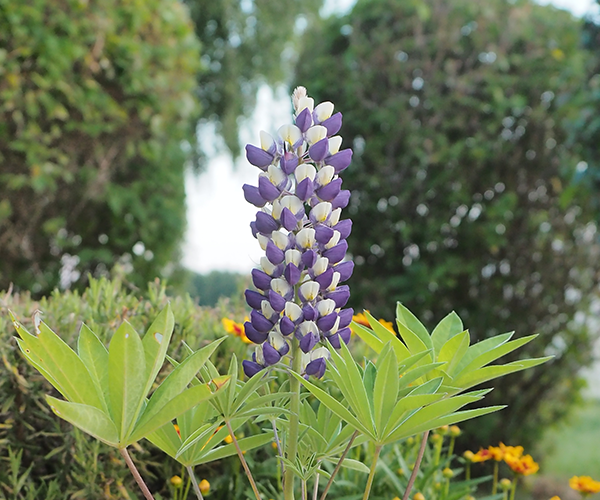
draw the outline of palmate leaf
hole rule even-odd
[[[95,334],[84,324],[82,324],[79,335],[77,347],[79,356],[87,369],[94,383],[99,394],[103,396],[104,407],[108,413],[109,394],[108,387],[108,351],[104,345]]]

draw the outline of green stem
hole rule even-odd
[[[296,460],[299,430],[300,394],[300,382],[290,372],[290,390],[291,394],[289,424],[288,437],[286,441],[286,457],[291,463],[295,463]],[[284,500],[294,500],[294,471],[287,467],[284,467]],[[298,339],[292,338],[292,372],[301,373],[301,356]]]
[[[189,492],[191,485],[191,481],[192,483],[191,477],[188,472],[188,478],[187,483],[185,489],[183,493],[182,500],[187,500]]]
[[[417,458],[407,485],[407,487],[402,500],[407,500],[413,485],[416,479],[417,474],[423,458],[427,442],[428,436],[430,431],[428,429],[423,435],[420,447]]]
[[[341,467],[342,464],[349,451],[350,450],[355,439],[358,435],[358,431],[355,431],[351,437],[334,470],[331,475],[323,493],[320,500],[325,500],[328,492],[333,482],[334,478]]]
[[[513,481],[512,487],[511,489],[510,500],[514,500],[515,496],[516,489],[518,478],[516,475]]]
[[[228,420],[224,420],[228,429],[236,450],[241,463],[247,476],[253,491],[257,500],[262,500],[253,477],[250,470],[237,441],[230,423]]]
[[[280,482],[284,472],[284,466],[282,458],[283,457],[283,453],[279,437],[275,420],[271,420],[276,445],[279,457],[278,460],[280,466],[279,469],[279,482]]]
[[[382,448],[382,444],[378,446],[376,446],[372,464],[370,470],[370,471],[365,489],[363,497],[363,500],[367,500],[369,497],[374,477],[376,469],[377,462]]]
[[[128,466],[138,485],[142,491],[144,496],[147,500],[154,500],[154,498],[144,481],[132,460],[125,447],[124,449],[119,449],[119,453],[123,456]]]
[[[471,476],[471,463],[469,462],[467,462],[466,467],[465,478],[468,482],[470,480]]]
[[[443,442],[443,438],[441,438],[436,444],[435,451],[435,456],[434,465],[438,467],[441,457]]]
[[[188,472],[188,476],[190,479],[193,485],[194,491],[198,499],[199,500],[204,500],[198,483],[192,468],[191,466],[186,466],[187,472]],[[186,500],[187,498],[187,494],[188,490],[186,490]]]
[[[452,436],[450,442],[447,455],[447,459],[450,459],[452,456],[453,455],[456,438],[455,436]]]
[[[498,475],[499,463],[500,462],[496,461],[494,463],[493,480],[492,495],[494,495],[497,493],[498,479]]]

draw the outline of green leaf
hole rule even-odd
[[[370,470],[366,465],[361,462],[357,460],[345,458],[341,465],[341,466],[346,468],[349,469],[368,474]]]
[[[104,345],[92,330],[84,324],[82,324],[79,335],[78,342],[78,352],[80,358],[90,374],[91,378],[95,385],[99,394],[103,394],[103,410],[108,411],[109,394],[108,369],[108,351]]]
[[[549,355],[548,357],[528,359],[513,362],[503,365],[495,365],[484,367],[470,373],[465,373],[453,381],[453,384],[463,389],[467,389],[479,384],[504,375],[516,372],[542,364],[554,357]]]
[[[146,439],[152,443],[164,452],[168,454],[171,458],[175,459],[178,450],[181,445],[181,440],[175,429],[175,427],[169,422],[155,431],[147,435]]]
[[[426,347],[426,349],[433,349],[433,344],[428,331],[418,319],[402,304],[398,301],[396,311],[396,316],[397,322],[403,325],[407,329],[415,334]],[[409,348],[413,354],[424,349],[413,350],[409,344]]]
[[[451,337],[440,349],[436,361],[441,362],[446,362],[449,364],[444,367],[444,371],[448,373],[451,377],[455,368],[467,351],[469,346],[470,340],[469,331],[464,331]]]
[[[399,385],[399,378],[397,361],[395,354],[391,348],[390,342],[388,342],[381,353],[377,362],[377,370],[373,393],[373,404],[375,427],[379,435],[385,424],[389,419],[396,402]]]
[[[232,443],[214,449],[204,455],[201,459],[194,461],[193,465],[198,465],[210,462],[231,456],[237,453],[235,445]],[[268,431],[265,433],[244,438],[238,440],[238,444],[243,452],[262,446],[272,441],[273,441],[273,431]]]
[[[214,394],[207,385],[199,385],[187,389],[174,397],[157,411],[153,412],[151,416],[147,417],[145,411],[139,422],[127,438],[127,444],[130,444],[142,438],[171,421],[191,408],[212,397]]]
[[[113,447],[117,447],[119,440],[118,432],[114,424],[108,415],[98,408],[89,405],[64,401],[55,398],[50,396],[46,396],[47,402],[55,414],[95,438]]]
[[[148,329],[142,340],[144,351],[146,366],[145,377],[146,375],[146,384],[144,394],[148,394],[159,372],[163,365],[167,349],[173,332],[174,324],[174,319],[169,302],[166,307],[162,310]]]
[[[393,433],[403,420],[407,418],[406,413],[411,412],[417,409],[440,400],[446,395],[444,394],[412,394],[404,397],[397,401],[393,409],[382,433],[380,433],[380,437],[384,438]]]
[[[384,343],[376,336],[372,330],[364,326],[353,321],[351,325],[352,331],[356,333],[364,342],[376,352],[379,353],[383,347]]]
[[[141,340],[138,334],[128,322],[124,321],[115,333],[110,343],[108,360],[109,368],[109,407],[113,419],[119,431],[120,440],[125,440],[131,427],[135,422],[145,400],[144,386],[146,381],[145,370],[145,356]]]
[[[453,311],[442,319],[434,329],[431,335],[431,338],[435,355],[436,357],[440,352],[443,346],[449,340],[463,331],[463,325],[461,320],[457,314]]]
[[[68,399],[66,392],[61,386],[47,370],[45,366],[41,363],[41,359],[35,355],[32,349],[31,350],[31,345],[26,343],[23,339],[16,338],[17,343],[21,351],[25,357],[42,375],[42,376],[66,398]]]
[[[513,336],[514,332],[509,332],[486,339],[470,346],[465,355],[457,367],[455,373],[459,373],[472,361],[479,356],[507,342]]]

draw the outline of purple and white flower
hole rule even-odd
[[[252,309],[249,321],[245,325],[246,336],[257,345],[251,360],[242,362],[248,376],[277,363],[289,352],[293,334],[302,352],[302,374],[323,377],[329,352],[324,346],[327,342],[337,348],[350,340],[350,324],[353,312],[351,308],[344,308],[350,296],[349,287],[341,284],[351,276],[355,264],[344,260],[348,246],[346,240],[351,231],[352,223],[350,219],[340,220],[341,210],[348,205],[350,192],[341,188],[342,181],[339,174],[349,166],[352,156],[351,148],[340,150],[342,139],[337,135],[342,123],[342,113],[334,113],[334,104],[324,101],[316,106],[303,87],[298,87],[293,94],[296,123],[280,126],[276,139],[261,131],[260,146],[246,145],[247,160],[261,170],[257,186],[243,185],[245,199],[260,209],[250,227],[265,254],[252,272],[252,280],[256,290],[245,291],[246,301]]]

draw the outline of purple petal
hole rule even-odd
[[[309,332],[300,339],[299,345],[304,353],[308,353],[315,347],[319,340],[319,336],[312,332]]]
[[[261,344],[266,341],[267,337],[268,337],[268,333],[262,333],[258,331],[252,326],[251,322],[245,322],[244,326],[244,330],[247,337],[251,341],[256,344]]]
[[[340,318],[340,322],[338,327],[341,329],[347,327],[351,323],[353,315],[354,315],[354,310],[351,308],[341,310],[338,314]]]
[[[349,287],[346,285],[341,285],[331,292],[326,295],[326,298],[331,298],[336,304],[336,308],[343,308],[349,299],[350,295]]]
[[[282,263],[285,258],[285,253],[270,240],[267,244],[266,250],[265,252],[266,256],[271,263],[275,265]]]
[[[297,197],[304,201],[308,200],[312,195],[314,191],[313,182],[310,178],[305,178],[297,185],[295,193]]]
[[[312,115],[308,108],[304,108],[298,115],[296,119],[296,126],[300,129],[302,133],[305,133],[312,124]]]
[[[269,234],[275,230],[279,229],[279,224],[271,215],[261,211],[256,213],[256,227],[258,231],[265,234]]]
[[[278,188],[271,183],[266,176],[259,177],[258,190],[261,197],[269,201],[272,201],[278,198],[281,194]]]
[[[307,250],[302,254],[301,259],[302,262],[306,268],[310,268],[313,266],[317,259],[317,253],[313,250]]]
[[[247,304],[253,309],[260,310],[262,301],[266,299],[266,297],[258,292],[251,290],[244,291]]]
[[[314,277],[314,281],[318,282],[320,285],[321,290],[325,290],[327,288],[331,285],[334,273],[334,269],[330,267],[325,271],[318,276]]]
[[[250,378],[264,369],[264,367],[255,362],[247,360],[244,360],[242,363],[244,372],[246,376]]]
[[[319,358],[314,360],[307,364],[305,371],[306,375],[312,375],[318,378],[323,377],[326,369],[326,362],[324,358]]]
[[[295,285],[299,282],[301,275],[299,268],[293,263],[289,263],[286,267],[284,273],[285,278],[287,282],[291,285]]]
[[[324,186],[320,188],[316,191],[317,196],[322,200],[326,201],[330,201],[334,199],[339,194],[341,189],[342,180],[341,178],[337,178]]]
[[[323,252],[323,256],[329,259],[330,264],[335,264],[341,261],[344,257],[348,249],[348,245],[346,240],[341,240],[338,244],[331,248]]]
[[[260,208],[264,206],[267,200],[266,200],[261,196],[257,187],[246,184],[245,183],[242,187],[246,201]]]
[[[340,231],[340,237],[341,239],[345,239],[350,235],[352,227],[352,220],[350,219],[346,219],[338,222],[333,228],[333,229],[338,231],[339,233]]]
[[[284,173],[288,175],[293,173],[297,166],[299,161],[297,156],[291,152],[286,152],[281,158],[280,162],[280,166]]]
[[[315,237],[317,241],[322,244],[326,244],[332,238],[334,234],[334,230],[330,227],[323,224],[317,224],[315,227]]]
[[[252,310],[250,316],[251,323],[254,328],[261,333],[267,333],[271,331],[273,327],[273,323],[266,318],[261,313],[256,310]]]
[[[340,282],[347,281],[351,276],[353,272],[354,266],[354,261],[345,261],[347,262],[342,262],[334,267],[334,270],[340,274]]]
[[[331,201],[332,205],[332,209],[340,208],[344,208],[348,205],[351,194],[352,193],[348,190],[343,190]]]
[[[286,207],[284,207],[281,213],[280,217],[280,221],[282,225],[286,230],[291,231],[297,228],[298,222],[294,214]]]
[[[329,147],[328,139],[324,138],[312,145],[309,149],[309,154],[310,158],[314,161],[322,161],[326,157],[328,153]]]
[[[265,365],[269,366],[273,365],[280,361],[281,357],[280,353],[273,347],[267,342],[265,342],[262,347],[263,354],[265,361]]]
[[[349,343],[351,336],[351,329],[347,327],[346,328],[340,329],[337,333],[340,338],[347,344]]]
[[[336,134],[340,130],[342,123],[342,113],[338,112],[322,122],[321,125],[327,129],[327,136],[330,137]]]
[[[339,173],[344,170],[350,165],[352,158],[353,153],[351,149],[344,149],[333,155],[326,158],[325,163],[334,167],[336,173]]]
[[[246,156],[248,160],[251,164],[260,168],[264,171],[270,165],[273,160],[273,155],[267,152],[262,149],[249,144],[245,146],[246,152]]]
[[[263,271],[255,267],[251,272],[252,280],[255,287],[261,290],[269,290],[271,281],[272,278]]]
[[[280,312],[284,310],[286,301],[283,297],[272,290],[270,290],[268,295],[268,299],[271,306],[275,311]]]
[[[257,238],[256,237],[259,231],[258,230],[256,226],[256,222],[254,221],[250,223],[250,226],[253,237]]]
[[[316,309],[311,305],[309,304],[305,304],[302,309],[303,315],[304,320],[309,321],[313,321],[318,317],[318,313]]]
[[[337,320],[338,314],[334,312],[323,317],[317,320],[317,326],[321,331],[326,332],[332,329],[335,324],[336,320]]]
[[[288,343],[286,341],[281,348],[278,351],[282,357],[286,355],[289,352],[290,348]]]
[[[289,335],[295,330],[296,326],[287,316],[283,316],[280,321],[279,325],[281,333],[286,336]]]
[[[332,335],[327,337],[327,339],[331,344],[334,348],[339,349],[341,348],[340,341],[340,339],[338,333],[336,333]]]

